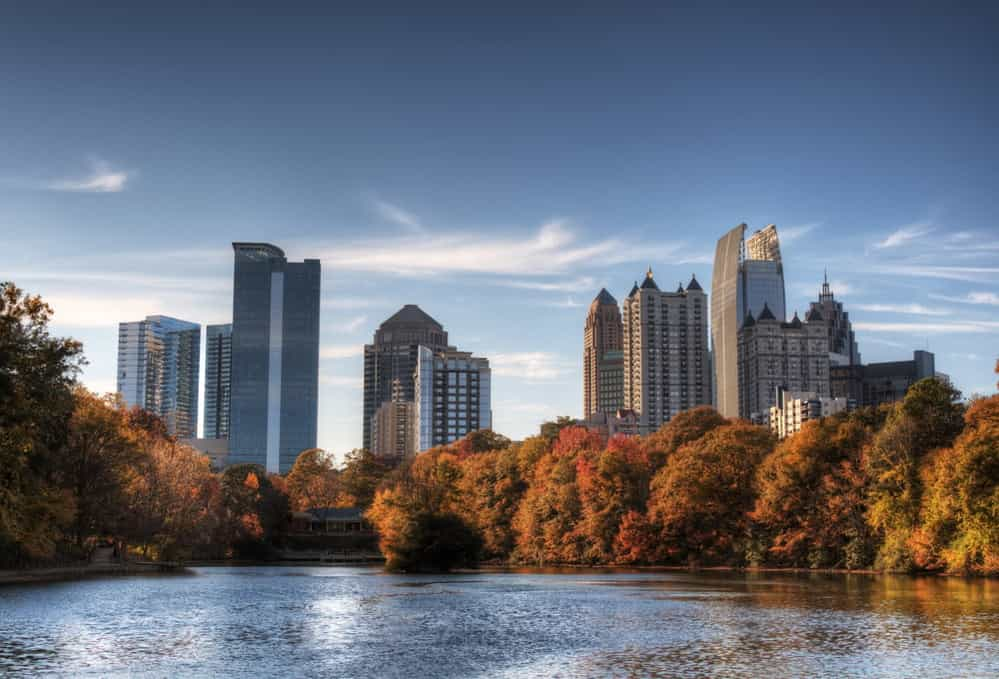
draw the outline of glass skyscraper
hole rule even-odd
[[[206,326],[206,353],[204,415],[203,432],[204,438],[219,439],[228,438],[230,417],[231,357],[232,323]]]
[[[417,452],[436,446],[455,442],[473,431],[492,428],[490,369],[487,358],[475,357],[470,353],[451,350],[436,352],[425,346],[419,346],[415,377],[415,437],[418,443]]]
[[[286,473],[292,466],[299,453],[316,446],[318,405],[318,369],[321,265],[318,260],[309,259],[298,263],[289,263],[281,249],[267,243],[234,243],[234,273],[229,440],[229,464],[254,463],[262,465],[271,473]]]
[[[117,391],[121,394],[126,405],[139,407],[161,417],[169,433],[180,438],[195,437],[197,427],[200,338],[201,328],[198,324],[160,315],[151,315],[140,321],[119,323],[117,369]]]
[[[407,304],[380,325],[374,336],[372,343],[364,346],[364,378],[362,415],[363,447],[378,456],[389,457],[389,453],[377,449],[375,438],[372,434],[374,415],[385,402],[413,402],[416,396],[414,382],[421,345],[436,353],[449,349],[447,333],[440,324],[416,305]]]
[[[778,321],[786,320],[786,302],[783,269],[776,226],[771,224],[744,241],[746,226],[743,222],[719,238],[716,248],[712,281],[711,322],[712,357],[714,366],[715,404],[719,413],[726,417],[739,417],[738,332],[748,314],[760,315],[765,304]]]

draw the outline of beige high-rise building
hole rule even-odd
[[[796,313],[790,322],[779,321],[765,304],[758,318],[748,313],[739,332],[738,340],[739,416],[763,424],[769,421],[770,408],[775,405],[777,389],[782,388],[791,392],[810,392],[819,398],[830,397],[830,374],[827,329],[822,319],[811,316],[803,323]]]
[[[583,414],[585,418],[596,412],[607,412],[612,413],[621,408],[623,404],[621,355],[623,330],[622,317],[617,301],[606,289],[602,289],[589,307],[584,328],[583,370],[584,374],[584,399]]]
[[[405,395],[401,380],[393,380],[391,400],[385,402],[376,410],[371,423],[371,433],[373,445],[372,452],[374,456],[384,463],[395,465],[416,454],[416,441],[414,432],[415,412],[415,402],[405,400]]]
[[[707,297],[696,279],[692,278],[685,290],[681,284],[675,292],[663,292],[657,287],[650,268],[641,286],[636,285],[624,302],[623,326],[624,360],[624,406],[638,414],[638,428],[641,435],[654,432],[680,412],[698,406],[711,404],[711,379],[708,348],[708,317]]]

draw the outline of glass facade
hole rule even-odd
[[[739,224],[720,238],[716,247],[712,285],[711,308],[711,353],[713,366],[714,396],[716,409],[725,417],[738,417],[740,387],[738,361],[738,334],[744,320],[749,312],[758,317],[766,305],[778,321],[786,320],[785,289],[777,228],[772,224],[754,233],[748,240],[744,240],[747,224]]]
[[[206,377],[203,434],[204,438],[227,438],[229,434],[232,324],[227,324],[206,326]]]
[[[364,376],[362,422],[363,447],[377,454],[382,453],[376,449],[373,434],[373,419],[378,409],[385,403],[393,400],[411,402],[416,399],[414,377],[421,354],[421,347],[426,347],[433,353],[447,350],[448,335],[440,324],[416,305],[407,304],[380,325],[374,336],[372,344],[364,345]]]
[[[448,351],[436,353],[429,348],[420,346],[415,380],[417,440],[419,444],[418,451],[457,441],[473,431],[492,428],[491,409],[491,373],[487,359],[473,356],[468,352]]]
[[[117,389],[128,407],[138,406],[160,417],[171,434],[181,438],[196,437],[198,406],[201,326],[197,324],[161,315],[153,315],[142,321],[119,323]]]
[[[778,321],[786,320],[785,292],[782,265],[779,261],[758,260],[746,259],[742,265],[738,294],[740,314],[739,323],[751,312],[757,318],[763,310],[766,304]]]
[[[319,316],[321,267],[318,259],[289,264],[280,248],[264,243],[233,243],[235,258],[231,354],[230,428],[230,464],[249,463],[261,464],[271,473],[286,473],[292,466],[299,453],[316,446],[318,403]]]

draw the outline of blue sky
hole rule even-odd
[[[291,258],[321,257],[323,265],[320,445],[340,454],[361,442],[361,348],[381,321],[405,303],[417,303],[446,327],[454,344],[492,359],[495,429],[515,437],[529,435],[544,418],[581,412],[581,334],[587,304],[604,285],[620,300],[650,264],[663,287],[697,274],[707,290],[715,239],[742,220],[755,229],[775,222],[781,234],[790,309],[804,309],[817,294],[824,269],[853,316],[864,361],[900,360],[927,346],[964,392],[995,392],[992,370],[999,348],[999,162],[996,122],[999,118],[999,14],[985,4],[906,3],[805,9],[798,3],[766,8],[721,4],[653,9],[652,4],[616,3],[614,7],[433,5],[372,3],[355,12],[338,3],[299,5],[282,15],[264,5],[224,9],[171,3],[156,10],[40,3],[0,5],[0,276],[47,297],[56,306],[55,330],[81,338],[90,361],[83,378],[95,390],[114,389],[116,323],[160,312],[207,324],[228,321],[231,314],[231,240],[267,240],[284,248]]]

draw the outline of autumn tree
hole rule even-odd
[[[529,480],[529,485],[514,520],[514,526],[517,533],[516,559],[536,563],[581,563],[587,561],[587,539],[579,525],[582,517],[582,507],[577,480],[579,459],[595,456],[602,446],[600,435],[577,425],[561,428],[550,452],[542,455],[536,464]]]
[[[367,508],[372,504],[377,487],[389,472],[389,468],[382,464],[370,451],[363,449],[355,449],[348,453],[340,470],[339,479],[343,494],[342,504]]]
[[[397,469],[377,492],[372,506],[366,515],[378,532],[380,549],[386,557],[388,569],[409,571],[444,570],[474,564],[478,559],[482,544],[480,536],[459,513],[461,468],[458,456],[441,449],[435,449],[423,453]]]
[[[577,480],[581,505],[581,521],[578,528],[587,541],[586,560],[596,563],[608,563],[616,561],[619,555],[626,560],[635,560],[634,547],[624,535],[616,544],[623,519],[628,512],[644,512],[648,499],[652,470],[646,449],[638,439],[618,435],[610,440],[606,448],[593,456],[583,455],[577,459]]]
[[[48,326],[53,310],[39,297],[26,294],[12,283],[2,283],[0,287],[0,564],[15,565],[25,561],[46,559],[55,555],[63,529],[71,524],[74,511],[72,498],[59,484],[54,474],[68,433],[68,423],[74,407],[72,389],[83,361],[80,343],[70,339],[51,337]]]
[[[513,550],[515,537],[513,529],[513,520],[519,503],[527,486],[520,474],[517,452],[509,449],[478,453],[461,462],[461,476],[457,482],[461,500],[458,506],[458,513],[477,528],[483,539],[484,556],[491,558],[508,558]]]
[[[342,499],[342,491],[338,473],[326,451],[315,448],[301,452],[286,479],[290,505],[293,510],[302,511],[312,508],[335,507]]]
[[[876,563],[880,569],[895,571],[912,569],[915,565],[910,539],[918,524],[922,493],[920,470],[924,459],[932,450],[950,446],[963,427],[963,407],[958,402],[959,392],[939,380],[927,378],[911,386],[903,401],[895,405],[883,427],[864,456],[864,469],[870,480],[868,496],[868,521],[882,539]]]
[[[870,436],[870,430],[857,418],[837,416],[808,421],[794,436],[784,440],[761,464],[756,477],[759,496],[752,516],[767,534],[769,554],[773,563],[798,567],[830,567],[861,568],[870,566],[873,540],[865,519],[865,478],[861,465],[861,453]]]
[[[480,429],[472,432],[455,442],[451,447],[455,452],[463,456],[490,451],[507,449],[511,444],[510,439],[489,429]]]
[[[964,573],[999,574],[999,395],[974,401],[965,416],[965,428],[952,447],[937,450],[927,458],[921,476],[925,488],[921,510],[921,525],[910,542],[913,549],[915,563],[919,568],[944,569]]]
[[[578,425],[577,419],[567,416],[558,416],[554,421],[547,421],[542,424],[540,428],[540,436],[548,441],[549,445],[553,444],[559,437],[561,431],[568,427],[573,427]]]
[[[662,466],[668,458],[683,444],[699,439],[711,430],[726,424],[727,420],[710,406],[701,406],[682,412],[673,417],[657,431],[644,438],[643,442],[649,454],[650,461],[656,469]]]
[[[125,487],[126,503],[130,514],[124,523],[129,527],[128,536],[146,555],[166,560],[181,560],[200,553],[210,553],[217,530],[220,507],[217,481],[207,457],[190,447],[179,443],[171,437],[160,436],[156,431],[143,430],[145,434],[134,432],[139,438],[143,456]]]
[[[755,498],[753,483],[757,467],[774,443],[768,429],[739,421],[713,429],[701,438],[682,445],[667,461],[665,465],[654,477],[649,505],[649,517],[658,527],[664,557],[672,561],[697,565],[706,564],[742,564],[749,536],[750,521],[747,514],[752,510]]]
[[[82,546],[84,539],[94,535],[120,535],[124,529],[123,522],[128,513],[125,488],[141,459],[142,453],[137,440],[129,426],[125,412],[121,407],[120,397],[111,395],[97,396],[82,388],[74,390],[75,407],[69,422],[69,433],[60,455],[60,480],[71,494],[76,508],[73,533],[77,545]]]
[[[228,467],[222,475],[221,490],[221,504],[224,538],[237,556],[256,558],[269,555],[272,546],[271,542],[278,532],[288,512],[288,499],[276,489],[262,466],[254,464],[239,464]]]

